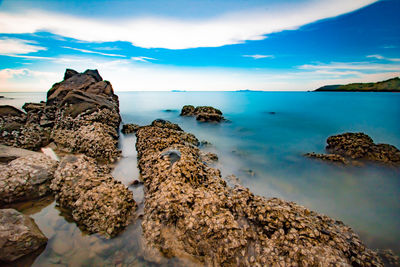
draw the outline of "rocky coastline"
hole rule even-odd
[[[120,232],[133,220],[136,206],[132,193],[127,187],[114,179],[111,174],[111,164],[119,158],[118,137],[120,119],[118,97],[114,94],[111,83],[102,79],[97,70],[88,70],[82,73],[67,68],[63,81],[54,84],[47,94],[47,101],[39,103],[27,103],[23,106],[24,112],[12,106],[0,106],[0,137],[1,149],[0,180],[0,207],[17,202],[37,199],[48,194],[54,194],[58,206],[70,212],[74,221],[87,233],[99,233],[108,238],[115,236]],[[16,210],[2,210],[1,216],[3,235],[0,247],[3,252],[13,249],[22,248],[20,253],[11,257],[1,256],[0,261],[12,261],[34,251],[47,242],[47,238],[41,235],[35,243],[33,237],[38,235],[38,228],[28,216],[18,215]],[[19,220],[24,231],[24,238],[16,239],[16,231],[22,232],[13,226],[14,221],[6,219],[8,213],[16,214],[14,218],[25,217]],[[60,162],[36,151],[46,146],[50,149],[54,149],[62,158]],[[32,241],[24,248],[25,237]]]
[[[4,209],[8,204],[35,199],[48,194],[54,195],[57,205],[68,212],[79,228],[90,234],[97,233],[107,238],[114,238],[140,216],[145,246],[163,256],[148,259],[156,264],[167,263],[167,259],[176,258],[181,266],[192,264],[206,266],[383,266],[382,260],[376,252],[366,247],[352,229],[341,222],[293,203],[276,198],[265,198],[255,195],[240,184],[240,180],[233,175],[228,177],[232,187],[221,177],[221,171],[215,167],[219,155],[200,150],[208,143],[199,141],[193,134],[183,131],[179,125],[162,119],[155,120],[149,125],[123,124],[122,134],[135,134],[137,155],[141,181],[134,182],[144,186],[144,206],[141,215],[137,214],[138,205],[128,187],[115,179],[112,174],[113,163],[119,159],[118,139],[121,121],[118,98],[114,93],[110,82],[104,81],[96,70],[88,70],[82,73],[67,68],[63,81],[54,84],[47,94],[47,102],[27,103],[23,106],[24,112],[12,106],[0,106],[0,218],[0,247],[0,261],[10,262],[38,250],[46,244],[47,238],[30,217],[12,209]],[[346,134],[328,138],[328,148],[331,154],[325,155],[312,154],[308,156],[347,164],[357,159],[365,159],[396,164],[400,161],[397,148],[389,145],[374,144],[368,136],[361,134]],[[221,122],[225,120],[221,111],[209,106],[196,107],[189,105],[183,107],[180,116],[196,116],[196,120],[204,122]],[[61,157],[59,161],[37,151],[44,147],[51,148]]]

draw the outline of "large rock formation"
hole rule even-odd
[[[55,169],[57,168],[58,162],[49,158],[46,155],[39,153],[31,155],[24,156],[13,160],[6,165],[0,165],[0,206],[6,204],[14,202],[28,200],[38,198],[50,193],[50,184],[54,174]]]
[[[144,236],[150,246],[157,248],[167,257],[191,258],[208,266],[279,266],[349,266],[382,266],[380,259],[374,252],[366,248],[352,230],[341,222],[309,210],[294,203],[274,198],[268,199],[253,195],[249,190],[240,186],[233,188],[228,187],[222,178],[219,170],[210,167],[202,161],[201,154],[197,146],[199,141],[193,136],[165,123],[160,128],[155,122],[153,125],[141,127],[136,134],[137,138],[138,164],[145,186],[145,203],[142,227]]]
[[[40,230],[32,219],[26,215],[24,215],[13,209],[0,209],[0,261],[13,261],[23,256],[31,253],[47,243],[47,239]]]
[[[205,122],[220,122],[224,120],[222,113],[219,109],[214,108],[210,106],[199,106],[195,108],[194,106],[190,105],[186,105],[182,108],[180,116],[196,116],[196,120],[202,121]]]
[[[29,149],[36,150],[52,141],[56,143],[59,149],[67,152],[80,153],[108,162],[112,162],[119,156],[118,145],[118,132],[120,121],[118,97],[114,94],[112,86],[108,81],[104,81],[96,70],[88,70],[83,73],[79,73],[73,70],[67,69],[62,82],[54,84],[47,94],[47,101],[39,103],[28,103],[23,106],[25,113],[9,106],[0,106],[0,143]]]
[[[106,166],[100,166],[91,158],[84,155],[73,156],[73,155],[63,157],[55,173],[55,177],[52,182],[51,188],[54,192],[57,202],[60,206],[71,210],[73,218],[77,223],[90,233],[101,233],[110,237],[114,236],[123,229],[129,223],[136,208],[136,204],[133,198],[132,193],[128,188],[112,177],[110,173],[110,169]]]
[[[394,146],[387,144],[375,144],[371,137],[363,133],[346,133],[332,136],[327,139],[327,143],[326,150],[331,154],[322,154],[308,153],[306,156],[323,160],[340,162],[346,164],[352,163],[353,164],[360,164],[361,161],[368,161],[380,163],[388,165],[400,166],[400,150]]]

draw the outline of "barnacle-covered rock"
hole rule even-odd
[[[196,116],[196,120],[202,121],[205,122],[219,122],[224,120],[222,113],[220,110],[210,106],[199,106],[195,108],[194,106],[190,105],[186,105],[182,108],[180,116]]]
[[[219,170],[207,166],[202,158],[202,153],[196,146],[199,142],[191,142],[195,137],[184,132],[168,128],[164,128],[154,125],[141,127],[136,133],[137,138],[138,164],[145,187],[145,203],[142,227],[144,236],[150,246],[157,248],[167,257],[192,258],[208,266],[364,266],[383,266],[380,258],[372,251],[364,246],[358,237],[350,228],[341,222],[309,210],[294,203],[281,200],[276,198],[268,199],[254,195],[247,189],[239,185],[233,188],[228,187],[222,178]]]
[[[361,161],[369,161],[395,166],[400,166],[400,150],[394,146],[387,144],[375,144],[371,137],[363,133],[346,133],[338,135],[330,136],[327,140],[326,150],[331,154],[323,154],[307,153],[305,156],[329,161],[340,162],[344,164],[350,164],[350,163],[359,165]]]
[[[128,124],[123,124],[121,132],[124,134],[128,134],[135,133],[140,127],[139,125],[130,123]]]
[[[71,69],[67,69],[62,82],[54,84],[47,94],[47,101],[39,103],[26,103],[23,107],[27,114],[11,106],[0,106],[0,143],[28,149],[37,150],[53,141],[54,141],[58,149],[67,152],[82,153],[103,161],[112,162],[119,157],[120,153],[118,149],[118,132],[121,119],[119,113],[119,103],[118,98],[114,93],[110,82],[104,81],[96,70],[88,70],[83,73],[79,73]]]
[[[129,223],[136,208],[136,204],[133,198],[131,191],[125,186],[111,176],[109,167],[105,166],[99,166],[94,159],[83,155],[74,156],[70,155],[64,157],[61,161],[55,173],[55,177],[52,182],[51,188],[54,192],[57,202],[60,206],[71,210],[73,218],[82,228],[91,233],[101,233],[108,237],[112,237],[119,233]]]
[[[0,206],[5,204],[38,198],[50,193],[50,184],[58,164],[58,162],[40,153],[19,157],[13,160],[6,165],[0,165]]]

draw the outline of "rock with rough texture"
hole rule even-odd
[[[104,81],[96,70],[88,70],[83,73],[78,73],[71,70],[67,70],[64,81],[55,84],[48,92],[46,105],[57,107],[54,116],[54,126],[51,133],[51,137],[60,149],[68,152],[79,153],[83,153],[94,158],[108,162],[112,162],[119,157],[120,153],[118,149],[118,132],[120,121],[118,97],[114,93],[111,85],[108,81]]]
[[[371,137],[363,133],[346,133],[332,136],[327,139],[327,143],[326,150],[331,154],[321,154],[309,153],[304,155],[329,161],[341,162],[345,164],[353,164],[360,165],[363,161],[367,161],[396,166],[400,166],[400,150],[394,146],[387,144],[375,144]]]
[[[11,106],[0,106],[0,143],[11,146],[34,150],[39,150],[43,146],[47,145],[49,138],[49,131],[34,121],[35,119],[30,116],[33,112],[27,114],[22,111],[15,108]]]
[[[358,237],[350,228],[341,222],[309,210],[292,202],[287,202],[276,198],[268,199],[254,195],[246,188],[239,186],[230,189],[222,178],[219,170],[210,167],[203,163],[200,151],[196,146],[199,142],[193,142],[195,137],[182,131],[154,126],[143,126],[136,132],[137,140],[138,164],[145,188],[145,203],[142,227],[144,236],[149,246],[156,248],[167,257],[190,258],[207,266],[371,266],[382,266],[381,260],[375,253],[364,246]]]
[[[328,161],[336,163],[344,164],[345,165],[349,164],[349,160],[340,155],[334,154],[320,154],[312,152],[313,153],[306,153],[304,156],[311,158],[320,159],[318,160]]]
[[[23,107],[27,114],[8,106],[0,107],[0,143],[33,150],[38,150],[53,141],[60,150],[65,152],[82,153],[100,160],[113,163],[120,155],[118,148],[118,133],[120,121],[118,97],[114,94],[111,83],[102,79],[97,70],[87,70],[83,74],[67,68],[62,82],[54,84],[47,94],[47,101],[39,103],[26,103]]]
[[[121,133],[122,132],[124,134],[128,134],[135,133],[140,127],[139,125],[135,124],[124,124],[122,127]]]
[[[40,230],[32,218],[26,215],[24,215],[13,209],[0,209],[0,261],[6,261],[8,262],[13,261],[25,255],[32,253],[47,243],[47,239]]]
[[[46,195],[50,193],[50,184],[58,164],[58,162],[49,158],[46,155],[39,153],[31,155],[23,156],[11,161],[6,165],[0,165],[0,206],[5,204],[38,198]]]
[[[5,164],[6,164],[13,160],[23,156],[28,156],[41,154],[40,152],[36,152],[29,150],[22,149],[10,146],[2,145],[0,145],[0,163]]]
[[[222,113],[219,109],[214,108],[210,106],[199,106],[195,108],[194,106],[190,105],[186,105],[182,108],[180,116],[196,116],[196,120],[206,122],[220,122],[224,120]]]
[[[73,156],[73,155],[63,157],[55,173],[55,177],[52,182],[51,187],[55,194],[56,200],[59,205],[72,211],[73,219],[82,227],[90,233],[100,233],[110,237],[117,235],[129,223],[136,208],[136,204],[133,198],[132,193],[128,188],[112,177],[110,173],[110,169],[106,166],[99,166],[95,160],[84,155]]]

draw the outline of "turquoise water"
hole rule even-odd
[[[328,136],[345,132],[363,132],[369,135],[378,143],[388,143],[400,148],[400,94],[392,93],[286,92],[132,92],[119,94],[122,119],[126,123],[149,124],[154,118],[163,118],[179,124],[186,131],[194,133],[200,140],[206,140],[214,144],[209,150],[218,153],[220,160],[218,166],[222,171],[223,176],[233,174],[239,177],[244,185],[250,188],[254,193],[267,197],[280,197],[286,200],[294,201],[309,208],[343,221],[354,229],[372,247],[390,247],[400,253],[400,171],[376,166],[364,167],[339,167],[305,158],[301,155],[307,152],[324,152],[325,143]],[[201,105],[211,105],[222,110],[229,123],[215,124],[199,123],[193,118],[179,117],[179,111],[184,104]]]
[[[328,136],[345,132],[363,132],[371,136],[376,143],[388,143],[400,148],[400,94],[394,93],[265,92],[119,92],[121,115],[124,123],[150,124],[156,118],[166,119],[179,124],[183,129],[196,135],[199,140],[209,141],[213,145],[204,149],[219,154],[217,167],[221,169],[223,176],[234,174],[240,178],[242,184],[250,188],[254,193],[267,197],[278,197],[295,202],[344,222],[352,227],[361,237],[368,246],[375,248],[390,248],[400,255],[400,169],[376,166],[358,167],[341,167],[305,158],[301,155],[307,152],[324,152],[325,142]],[[54,236],[45,251],[36,259],[34,266],[46,265],[48,258],[54,258],[52,248],[57,246],[58,235],[62,236],[68,234],[74,236],[76,251],[87,249],[91,241],[99,247],[106,247],[111,244],[115,250],[120,246],[130,255],[140,247],[130,236],[140,237],[141,230],[140,223],[131,226],[115,241],[105,241],[98,237],[89,237],[79,233],[79,229],[66,218],[60,216],[53,203],[32,215],[40,227]],[[136,165],[135,136],[121,136],[121,145],[124,157],[119,163],[114,173],[115,177],[128,184],[138,176]],[[218,124],[199,123],[192,117],[179,117],[180,108],[185,104],[200,105],[210,105],[222,110],[229,122]],[[0,104],[10,103],[20,107],[26,101],[36,101],[45,100],[45,94],[3,94],[15,99],[0,99]],[[47,224],[51,217],[56,225],[65,225],[66,233],[54,231]],[[139,202],[143,200],[143,192],[136,187],[133,192]],[[84,255],[94,254],[90,251],[85,253],[80,252],[81,257],[88,262]],[[99,262],[96,256],[92,262]]]

